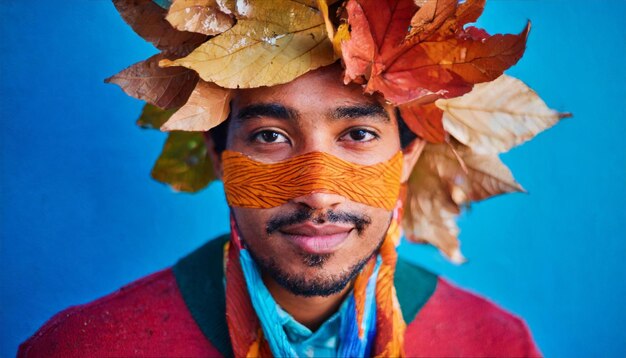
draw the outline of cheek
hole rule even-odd
[[[255,252],[262,253],[265,251],[271,252],[272,248],[270,245],[274,243],[268,238],[266,231],[267,223],[272,216],[276,214],[277,208],[267,209],[255,209],[235,207],[231,207],[239,233],[247,245],[255,249]]]

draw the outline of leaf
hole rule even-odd
[[[324,0],[317,0],[317,7],[322,14],[325,23],[326,29],[327,34],[332,43],[334,52],[337,57],[341,57],[341,42],[349,39],[349,28],[347,24],[343,23],[338,26],[337,30],[335,30],[335,26],[331,20],[329,16],[329,6],[328,1]]]
[[[460,251],[457,236],[459,232],[455,217],[461,212],[457,204],[453,202],[445,185],[437,172],[432,156],[423,153],[418,161],[408,182],[408,194],[404,204],[403,227],[407,240],[414,242],[428,243],[436,247],[455,263],[463,263],[463,257]]]
[[[413,2],[409,0],[367,1],[349,0],[346,8],[351,29],[351,39],[342,43],[343,60],[346,66],[344,82],[354,81],[366,83],[366,93],[379,92],[394,105],[404,104],[426,96],[435,95],[446,98],[459,96],[470,91],[474,84],[493,80],[518,61],[523,54],[530,25],[517,35],[500,35],[488,36],[484,31],[472,28],[464,29],[462,21],[469,21],[479,14],[481,1],[469,0],[457,7],[453,16],[447,8],[448,2],[440,1],[444,9],[431,9],[432,22],[428,22],[429,14],[423,14],[415,20],[426,33],[416,32],[409,34],[408,29],[414,14],[419,15]],[[451,17],[444,22],[442,16],[447,14]]]
[[[457,8],[458,0],[428,0],[420,2],[422,3],[419,9],[412,18],[410,23],[411,29],[407,37],[412,37],[417,36],[416,40],[426,39],[436,32],[450,17],[454,15]]]
[[[463,25],[476,21],[482,13],[485,5],[485,0],[468,0],[460,3],[456,0],[425,0],[423,6],[415,15],[411,21],[411,30],[407,37],[414,41],[421,41],[427,39],[434,40],[446,38],[453,34],[457,34],[462,36],[466,35],[463,30]]]
[[[416,134],[425,140],[432,143],[443,143],[445,140],[445,132],[442,120],[443,111],[433,103],[422,104],[418,103],[412,104],[400,105],[399,108],[402,118],[412,132]]]
[[[200,190],[207,186],[215,178],[204,140],[203,133],[193,132],[171,132],[168,137],[164,145],[163,150],[156,162],[152,170],[152,177],[161,182],[168,184],[176,191],[191,192],[195,192]]]
[[[223,122],[228,117],[230,110],[230,100],[232,96],[232,90],[222,88],[211,83],[205,82],[200,80],[193,91],[186,104],[177,111],[160,129],[164,131],[180,130],[187,131],[207,131]]]
[[[174,0],[169,9],[166,19],[173,27],[181,31],[187,31],[209,35],[217,35],[227,30],[233,26],[234,20],[229,10],[224,11],[217,0]]]
[[[176,111],[176,109],[172,109],[166,110],[160,108],[149,103],[146,103],[143,108],[142,112],[139,118],[136,123],[139,127],[146,129],[159,129]]]
[[[161,66],[184,66],[195,70],[203,80],[214,83],[225,88],[246,88],[275,85],[288,82],[310,70],[333,63],[335,59],[331,43],[326,34],[324,21],[319,11],[295,1],[285,0],[249,3],[247,7],[238,10],[239,15],[237,24],[227,31],[211,39],[186,57],[172,61],[163,60]]]
[[[113,0],[113,3],[123,18],[133,29],[136,33],[159,49],[169,54],[180,56],[185,56],[198,46],[207,40],[207,36],[201,34],[179,31],[173,28],[165,19],[167,10],[158,5],[151,0]]]
[[[164,54],[157,54],[144,61],[138,63],[105,80],[106,83],[114,83],[120,86],[125,93],[131,96],[148,102],[164,109],[176,108],[182,106],[187,100],[193,90],[198,79],[197,74],[193,71],[182,67],[166,68],[162,68],[158,66],[159,61],[163,58]]]
[[[493,153],[504,152],[532,138],[540,132],[556,124],[562,118],[570,115],[563,114],[548,108],[538,95],[521,81],[509,76],[503,75],[497,79],[488,83],[476,85],[472,91],[461,97],[449,99],[439,99],[435,105],[443,110],[443,125],[446,131],[462,143],[481,153]]]
[[[408,240],[416,242],[427,242],[437,247],[454,262],[463,262],[457,237],[459,230],[455,221],[461,206],[468,205],[470,201],[482,200],[499,194],[524,191],[514,179],[509,169],[493,154],[486,155],[476,154],[469,148],[460,144],[427,144],[409,179],[407,199],[404,206],[405,210],[404,226]]]
[[[347,85],[351,80],[361,84],[360,76],[364,79],[363,84],[372,76],[371,72],[373,63],[380,60],[380,55],[385,51],[393,51],[394,46],[399,46],[406,36],[406,32],[410,25],[411,16],[418,8],[411,0],[399,1],[395,0],[389,1],[363,1],[349,0],[345,6],[348,13],[348,22],[351,28],[350,39],[342,43],[343,60],[346,66],[344,81]]]

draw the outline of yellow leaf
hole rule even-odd
[[[405,205],[404,226],[408,240],[419,242],[427,242],[437,247],[453,262],[463,262],[463,257],[460,252],[457,236],[459,232],[455,220],[460,211],[461,206],[466,205],[471,201],[482,200],[499,194],[523,191],[522,187],[515,181],[510,171],[495,154],[478,154],[462,144],[427,144],[409,180],[407,199]]]
[[[350,38],[349,27],[347,23],[342,23],[335,31],[335,27],[329,16],[329,5],[327,0],[317,0],[317,5],[321,12],[324,19],[327,34],[332,43],[334,52],[339,59],[342,55],[341,46],[341,42]],[[331,1],[332,3],[336,1]]]
[[[444,111],[443,118],[443,124],[446,131],[459,141],[480,153],[497,153],[504,152],[532,138],[540,132],[556,124],[560,119],[570,115],[560,113],[548,108],[538,95],[518,79],[506,75],[502,75],[494,81],[475,85],[472,91],[461,97],[437,100],[436,105]]]
[[[216,0],[174,0],[169,9],[166,19],[176,30],[194,32],[209,35],[217,35],[231,28],[234,24],[234,20],[228,9],[224,9],[220,7],[220,3]]]
[[[186,57],[173,61],[161,61],[160,66],[183,66],[195,70],[203,80],[214,83],[225,88],[248,88],[274,85],[288,82],[310,70],[333,63],[335,59],[331,43],[326,34],[324,20],[318,10],[295,1],[285,0],[251,2],[245,7],[238,7],[236,13],[238,19],[237,24],[227,31],[209,40]]]
[[[175,130],[188,131],[206,131],[218,125],[228,117],[229,111],[229,105],[232,94],[232,90],[222,88],[211,83],[200,80],[194,89],[186,104],[173,114],[168,121],[161,126],[161,131],[171,131]]]
[[[334,26],[330,20],[329,15],[329,13],[328,4],[326,0],[317,0],[318,9],[319,9],[322,14],[325,24],[328,37],[332,40],[334,37]]]

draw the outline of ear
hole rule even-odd
[[[213,171],[215,175],[218,180],[222,180],[223,174],[223,169],[221,160],[221,156],[216,152],[215,148],[215,144],[208,130],[204,135],[205,144],[207,149],[207,155],[209,158],[213,167]]]
[[[402,171],[401,182],[403,183],[407,182],[412,172],[414,167],[418,160],[426,144],[426,141],[420,138],[416,138],[406,147],[402,149],[403,155],[403,167]]]

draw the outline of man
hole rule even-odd
[[[420,8],[411,1],[383,2],[353,1],[328,9],[324,1],[314,4],[277,0],[275,10],[263,3],[240,2],[236,4],[175,1],[157,6],[148,0],[115,2],[127,21],[143,36],[159,43],[168,59],[158,58],[162,67],[142,66],[144,72],[154,71],[185,78],[176,90],[184,99],[144,90],[156,76],[144,76],[139,86],[127,78],[137,78],[137,68],[112,80],[133,94],[163,107],[184,105],[160,128],[175,130],[208,130],[206,149],[216,177],[223,181],[231,213],[231,234],[211,241],[170,268],[142,279],[102,299],[58,313],[19,349],[22,356],[540,356],[523,322],[485,300],[453,286],[429,272],[398,259],[395,251],[404,225],[410,239],[431,241],[453,260],[461,258],[452,230],[443,221],[463,203],[516,189],[505,189],[507,172],[489,186],[475,183],[472,151],[489,148],[484,138],[475,140],[469,123],[464,136],[446,116],[450,107],[462,107],[452,99],[470,91],[481,94],[486,89],[475,84],[494,80],[521,56],[527,34],[490,36],[478,29],[463,29],[464,24],[476,19],[483,4],[479,1],[424,1]],[[553,118],[492,145],[504,150],[557,121],[559,114],[550,112]],[[167,14],[168,26],[214,37],[195,40],[186,33],[155,31],[158,22],[145,26],[144,19]],[[403,61],[409,61],[420,75],[404,89],[407,77],[392,68]],[[520,84],[502,77],[493,82],[510,89]],[[336,12],[343,23],[337,29],[328,14]],[[450,53],[455,66],[471,63],[472,70],[448,66]],[[385,37],[378,32],[380,18],[386,18]],[[414,64],[438,56],[442,58],[431,64]],[[437,195],[443,190],[449,201],[443,205]],[[402,39],[391,47],[385,42],[395,36]],[[466,175],[449,172],[456,164]],[[181,90],[192,81],[193,92]],[[394,26],[403,31],[398,36],[392,33]],[[492,127],[482,130],[489,138]],[[257,36],[256,45],[245,45]]]

